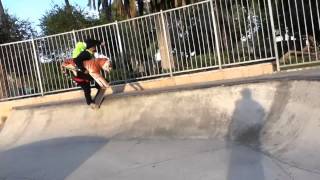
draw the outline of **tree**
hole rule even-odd
[[[66,7],[70,7],[70,5],[69,0],[65,0]]]
[[[94,9],[99,11],[100,19],[100,20],[104,21],[104,19],[108,22],[112,21],[112,4],[113,0],[98,0],[96,3],[96,0],[88,0],[88,2],[87,6]]]
[[[114,3],[116,15],[115,19],[117,19],[117,16],[126,18],[130,18],[135,17],[137,16],[136,1],[137,0],[113,0],[115,1],[109,0],[98,0],[96,4],[96,1],[94,0],[88,0],[88,5],[89,7],[99,11],[100,15],[104,15],[102,18],[105,16],[106,16],[108,20],[111,20],[112,18],[112,7],[111,9],[112,2]],[[139,0],[138,2],[140,7],[143,7],[143,0]],[[101,11],[100,9],[101,6]],[[97,3],[97,7],[96,5]]]
[[[141,16],[144,14],[144,1],[142,0],[137,0],[138,8],[138,15]]]
[[[44,35],[47,35],[60,33],[70,31],[76,29],[80,29],[92,26],[97,24],[98,22],[92,18],[89,17],[81,8],[70,6],[61,7],[57,5],[55,5],[50,11],[46,12],[46,13],[40,20],[40,26],[42,30]]]
[[[106,17],[108,22],[115,20],[119,20],[123,19],[132,18],[138,16],[144,15],[144,0],[97,0],[99,1],[93,0],[88,0],[88,4],[87,5],[95,10],[98,10],[100,15],[100,19],[102,19]],[[114,15],[113,17],[111,16]]]
[[[65,6],[67,13],[71,15],[72,13],[72,8],[69,2],[69,0],[65,0]]]
[[[2,1],[0,0],[0,26],[2,26],[4,22],[5,18],[5,14],[4,9],[2,3]]]
[[[9,95],[6,94],[7,85],[6,80],[6,74],[4,73],[4,69],[1,61],[0,63],[0,76],[3,78],[0,78],[0,100],[1,98],[5,98]],[[3,29],[2,27],[4,23],[5,13],[3,8],[2,1],[0,0],[0,25],[1,29]]]
[[[36,35],[36,33],[31,24],[29,21],[19,19],[16,17],[10,14],[4,10],[1,0],[0,1],[0,44],[3,43],[28,39]]]
[[[0,29],[0,44],[8,42],[17,41],[28,39],[29,39],[33,36],[36,36],[36,32],[32,27],[31,23],[29,21],[21,20],[5,12],[4,16],[4,19]]]
[[[2,4],[0,0],[0,22],[1,20],[0,27],[0,44],[14,41],[18,41],[28,39],[37,34],[32,27],[30,22],[16,18],[16,17],[11,15],[6,11],[4,11]],[[27,72],[26,67],[18,64],[14,62],[8,63],[8,58],[3,57],[9,57],[12,59],[21,59],[20,54],[12,54],[8,55],[8,51],[5,49],[9,46],[7,45],[3,46],[0,46],[0,84],[1,88],[0,89],[0,98],[10,97],[10,94],[8,88],[8,80],[7,76],[12,75],[12,70],[13,68],[20,71],[22,75]],[[22,49],[23,43],[18,43],[20,44],[10,45],[16,47],[14,48],[18,48]],[[31,61],[30,60],[32,59],[28,59],[24,61]],[[10,66],[12,68],[7,68]],[[15,75],[11,77],[16,77]],[[17,61],[18,63],[21,61]],[[25,64],[29,64],[28,62]]]
[[[161,10],[166,10],[172,8],[174,8],[190,4],[202,1],[203,0],[170,0],[172,1],[164,0],[151,0],[150,3],[151,8],[151,12],[157,12]]]

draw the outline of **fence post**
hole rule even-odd
[[[41,95],[44,96],[44,91],[42,81],[40,70],[38,59],[38,58],[35,45],[34,40],[32,37],[31,42],[32,40],[32,44],[34,56],[36,67],[38,77],[40,89]]]
[[[219,66],[219,69],[222,69],[221,55],[220,50],[219,41],[218,30],[216,17],[214,11],[213,0],[210,0],[211,11],[213,23],[214,29],[215,43],[215,47],[217,48],[215,48],[217,52]]]
[[[161,21],[163,29],[164,37],[164,39],[168,54],[167,52],[167,56],[169,57],[167,57],[169,61],[169,65],[170,75],[171,78],[173,76],[172,67],[169,49],[168,46],[168,41],[166,31],[165,21],[164,18],[163,12],[162,10],[160,11],[161,15]]]
[[[75,35],[75,30],[72,30],[72,32],[74,40],[74,45],[78,44],[77,43],[76,34]]]
[[[119,21],[115,21],[117,36],[119,47],[120,55],[120,59],[122,63],[123,69],[124,74],[125,82],[128,80],[127,77],[125,66],[124,60],[123,51],[122,43],[120,33],[118,22]]]
[[[278,52],[276,39],[275,28],[274,18],[272,9],[272,5],[271,0],[268,0],[268,4],[270,19],[271,23],[272,33],[274,45],[274,49],[275,51],[277,71],[281,71],[280,70],[279,56]]]

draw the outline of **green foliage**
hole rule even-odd
[[[9,14],[6,11],[3,24],[1,25],[0,32],[0,44],[9,42],[18,41],[22,40],[29,39],[33,36],[37,35],[36,34],[35,30],[33,29],[30,22],[25,20],[18,19],[18,18],[14,16]]]
[[[57,5],[54,5],[52,9],[45,14],[40,20],[40,26],[42,30],[44,35],[48,35],[65,32],[70,31],[76,29],[80,29],[92,26],[99,24],[99,21],[92,18],[85,12],[81,8],[72,6],[68,7],[61,7]]]

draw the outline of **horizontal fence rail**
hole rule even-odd
[[[10,43],[0,45],[0,100],[7,100],[25,97],[42,95],[75,89],[79,88],[70,79],[71,74],[63,74],[60,65],[66,58],[70,58],[76,43],[84,40],[89,37],[94,39],[98,39],[105,42],[105,46],[98,47],[98,52],[107,56],[112,60],[113,68],[110,74],[102,72],[105,78],[113,84],[119,84],[133,81],[209,70],[225,68],[239,65],[264,61],[275,61],[279,69],[315,63],[320,63],[319,45],[320,41],[320,23],[319,2],[315,0],[279,0],[275,1],[267,0],[207,0],[193,4],[122,21],[29,40]]]

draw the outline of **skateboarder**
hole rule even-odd
[[[100,85],[97,83],[95,83],[95,88],[99,89],[98,90],[96,97],[98,97],[98,104],[95,103],[91,96],[91,83],[90,83],[93,79],[92,77],[85,68],[83,64],[84,61],[94,58],[94,54],[96,51],[96,46],[103,45],[104,45],[104,43],[98,40],[88,39],[84,41],[86,42],[81,42],[77,43],[75,50],[73,52],[72,56],[77,67],[77,68],[81,71],[77,72],[77,76],[72,79],[81,87],[84,92],[86,102],[91,108],[95,109],[99,106],[101,102],[103,97],[101,97],[104,93],[105,88],[102,90]]]
[[[82,42],[77,43],[75,50],[73,51],[72,58],[74,59],[75,63],[79,69],[83,72],[86,72],[86,70],[83,65],[83,61],[92,59],[93,57],[94,59],[94,54],[96,51],[96,47],[104,44],[105,43],[98,40],[90,39],[90,38]]]
[[[92,98],[91,93],[91,82],[93,79],[90,75],[82,72],[78,72],[78,75],[72,79],[82,88],[82,89],[84,93],[85,98],[87,105],[88,105],[93,109],[99,108],[98,107],[98,106]],[[101,88],[96,82],[95,84],[95,88],[98,89],[98,94],[100,90],[101,92]]]

